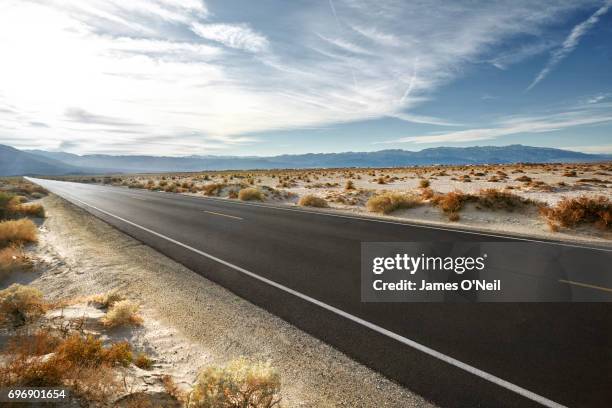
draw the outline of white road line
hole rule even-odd
[[[465,229],[452,228],[416,223],[385,220],[373,217],[358,216],[347,214],[334,214],[320,210],[306,210],[294,208],[287,208],[276,205],[271,205],[241,202],[214,197],[203,197],[186,195],[181,193],[176,193],[161,191],[150,192],[151,194],[160,193],[171,194],[182,198],[186,198],[198,200],[210,200],[238,205],[252,206],[279,210],[321,215],[324,216],[349,219],[355,219],[363,221],[372,222],[420,228],[446,231],[488,237],[501,238],[520,241],[531,242],[569,247],[583,249],[587,249],[608,252],[612,252],[612,249],[554,241],[546,241],[510,235],[502,235],[469,230]],[[65,183],[81,185],[88,185],[83,183],[57,181],[55,180],[44,180],[60,183]],[[119,187],[99,186],[95,187],[104,187],[110,190],[115,190]],[[149,194],[144,189],[141,193]]]
[[[221,216],[235,219],[242,220],[243,220],[243,218],[226,214],[215,212],[211,211],[203,210],[203,212],[219,216]]]
[[[612,288],[609,288],[590,284],[582,282],[573,281],[569,280],[559,279],[558,281],[562,283],[566,283],[566,284],[584,287],[608,292],[612,292]]]
[[[95,210],[168,241],[235,270],[255,279],[309,302],[381,334],[470,373],[550,408],[566,408],[565,406],[498,377],[428,347],[356,316],[278,283],[254,273],[176,240],[157,232],[99,208],[66,194],[76,201]]]

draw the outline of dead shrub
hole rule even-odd
[[[575,198],[564,198],[553,207],[541,207],[540,214],[550,222],[557,223],[566,228],[571,228],[581,224],[591,224],[602,229],[610,229],[612,225],[612,204],[609,198],[604,196],[592,197],[583,196]]]
[[[206,368],[200,372],[189,398],[189,408],[202,407],[216,407],[239,408],[245,407],[254,408],[271,408],[280,404],[280,395],[281,383],[280,374],[268,363],[257,362],[253,363],[243,358],[238,358],[223,368],[211,367]]]
[[[106,314],[101,320],[104,325],[108,327],[115,327],[127,325],[138,325],[142,323],[142,318],[138,315],[139,307],[138,305],[129,300],[123,300],[115,303],[109,308]]]
[[[144,353],[139,353],[134,360],[134,364],[138,367],[142,369],[147,370],[151,369],[153,364],[152,360]]]
[[[35,288],[18,284],[13,284],[6,289],[0,291],[0,321],[6,322],[10,322],[17,326],[22,325],[34,318],[43,314],[46,308],[42,292]]]
[[[460,215],[456,212],[452,212],[447,215],[449,220],[450,221],[454,222],[459,221],[460,217]]]
[[[18,244],[16,245],[37,241],[37,229],[35,224],[30,219],[21,219],[19,220],[13,220],[0,222],[0,247],[12,244]]]
[[[29,216],[43,218],[45,217],[45,212],[44,207],[40,204],[20,204],[14,208],[14,213],[24,216]]]
[[[354,190],[355,188],[354,182],[352,180],[348,180],[345,185],[345,190]]]
[[[204,195],[211,196],[218,196],[225,185],[220,183],[211,183],[213,184],[208,184],[204,186],[203,186],[202,190],[204,194]]]
[[[254,200],[263,201],[263,196],[262,192],[255,188],[244,188],[239,191],[238,196],[239,200],[244,201],[250,201]]]
[[[430,181],[426,179],[422,179],[424,180],[420,180],[419,183],[420,188],[428,188],[430,185]]]
[[[433,205],[441,209],[444,213],[449,214],[458,213],[463,207],[466,202],[473,200],[473,196],[472,196],[461,191],[455,191],[444,194],[436,194],[431,200]]]
[[[514,180],[521,182],[531,182],[532,180],[533,179],[525,175],[522,176],[517,178]]]
[[[117,302],[124,300],[126,298],[116,289],[112,289],[105,293],[92,296],[91,302],[97,304],[101,308],[107,309],[112,306]]]
[[[368,211],[372,212],[376,212],[384,214],[388,214],[396,210],[413,208],[422,204],[421,198],[409,194],[395,193],[390,192],[377,195],[370,197],[366,204]]]
[[[329,207],[329,206],[326,200],[320,197],[313,195],[306,195],[301,197],[298,203],[298,205],[303,206],[315,207],[320,208],[325,208]]]
[[[532,200],[526,199],[515,194],[509,192],[493,189],[485,189],[480,191],[477,200],[478,204],[486,208],[497,210],[497,209],[510,211],[530,205],[535,204]]]
[[[24,270],[32,268],[32,262],[28,256],[18,247],[11,246],[6,248],[0,249],[0,278],[9,273],[16,271]]]

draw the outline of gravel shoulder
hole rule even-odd
[[[173,376],[179,385],[186,386],[192,383],[200,367],[212,364],[222,365],[239,356],[269,361],[281,372],[283,405],[293,407],[429,407],[433,405],[408,390],[349,358],[340,352],[190,270],[117,230],[81,209],[51,194],[42,200],[48,216],[41,227],[41,238],[35,254],[40,260],[42,273],[31,276],[31,284],[41,289],[50,300],[67,299],[104,292],[116,288],[140,304],[145,323],[141,329],[128,333],[117,333],[119,337],[126,336],[155,355],[157,370]]]

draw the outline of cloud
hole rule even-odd
[[[607,106],[602,109],[588,109],[572,110],[539,116],[512,117],[498,120],[493,126],[484,128],[474,128],[450,132],[422,135],[410,136],[383,142],[379,142],[384,144],[405,143],[428,144],[477,142],[475,141],[489,140],[516,134],[550,132],[572,127],[588,125],[594,125],[612,122],[612,106]]]
[[[104,125],[123,127],[126,127],[141,126],[139,125],[124,119],[94,114],[80,108],[68,108],[65,112],[65,116],[68,120],[85,124]]]
[[[562,147],[560,148],[566,150],[577,151],[586,153],[601,154],[612,154],[612,143],[607,145],[599,145],[577,146]]]
[[[467,1],[463,3],[434,0],[423,2],[403,2],[395,0],[332,0],[333,13],[328,2],[244,2],[255,10],[239,10],[230,2],[211,2],[209,6],[198,0],[50,0],[46,1],[6,0],[0,1],[0,48],[3,52],[0,81],[0,105],[11,110],[0,114],[0,125],[11,130],[0,130],[1,139],[22,140],[22,145],[56,148],[64,141],[79,140],[74,150],[159,154],[205,154],[208,149],[233,149],[256,142],[250,135],[279,130],[309,129],[377,118],[395,117],[407,121],[442,126],[457,125],[445,119],[415,114],[415,109],[425,101],[430,101],[440,88],[465,74],[472,64],[488,59],[495,49],[518,36],[533,35],[577,11],[592,6],[592,1]],[[29,126],[29,122],[44,122],[49,128]]]
[[[228,47],[247,51],[255,53],[264,51],[268,48],[269,44],[266,37],[254,31],[246,24],[237,25],[223,24],[204,24],[194,23],[191,28],[199,36],[206,39],[218,42]]]
[[[550,59],[528,87],[527,90],[530,90],[540,82],[564,59],[577,47],[582,37],[592,28],[596,25],[601,17],[606,14],[612,5],[612,1],[606,0],[605,4],[602,6],[586,20],[574,27],[571,32],[562,44],[560,48],[552,52]]]

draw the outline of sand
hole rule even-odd
[[[40,244],[28,250],[36,259],[35,271],[10,278],[39,287],[50,301],[80,298],[117,288],[129,298],[140,304],[144,322],[141,327],[104,330],[98,326],[101,311],[86,303],[77,301],[64,309],[50,312],[45,318],[51,319],[59,313],[74,319],[85,316],[90,330],[97,330],[107,340],[127,339],[137,351],[147,351],[154,360],[153,370],[145,371],[132,366],[130,370],[130,388],[136,391],[156,392],[163,390],[160,379],[163,374],[170,374],[180,386],[186,389],[194,380],[199,369],[208,365],[222,365],[239,356],[270,362],[281,372],[283,407],[425,407],[434,406],[408,390],[349,358],[342,353],[250,303],[120,232],[82,210],[55,196],[42,199],[48,215],[42,226]]]

